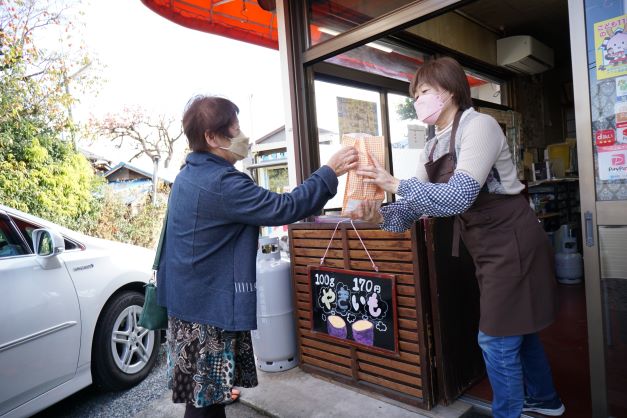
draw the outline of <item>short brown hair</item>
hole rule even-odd
[[[187,103],[182,120],[183,128],[185,134],[188,140],[189,148],[193,151],[207,150],[205,138],[205,133],[220,134],[226,137],[230,137],[229,132],[229,127],[237,120],[237,116],[239,109],[234,103],[227,99],[221,97],[200,95],[194,97]]]
[[[443,57],[425,62],[417,71],[410,85],[409,91],[412,98],[415,97],[416,91],[421,84],[426,83],[435,87],[438,87],[452,93],[452,99],[457,106],[462,110],[472,107],[472,101],[470,93],[470,87],[464,71],[460,64],[455,59],[448,57]]]

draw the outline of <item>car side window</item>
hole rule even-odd
[[[38,226],[17,218],[13,218],[13,220],[22,234],[24,238],[28,243],[32,251],[34,251],[32,240],[32,232],[36,229],[43,228],[40,226]],[[65,251],[70,250],[78,248],[77,244],[67,240],[64,240],[65,246]]]
[[[5,219],[0,219],[0,258],[2,258],[20,255],[27,254],[28,250],[24,248],[22,243],[17,234],[13,231],[8,223]]]

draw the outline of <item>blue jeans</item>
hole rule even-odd
[[[554,399],[557,395],[553,382],[549,365],[541,343],[536,333],[519,336],[493,337],[479,331],[478,336],[478,341],[483,353],[489,380],[493,390],[492,413],[495,418],[517,418],[521,415],[525,396],[532,398],[537,401],[546,401]]]

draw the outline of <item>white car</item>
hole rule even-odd
[[[160,344],[160,331],[148,331],[137,324],[144,300],[144,286],[151,276],[154,251],[135,246],[89,237],[16,210],[0,205],[0,417],[25,417],[45,408],[93,383],[106,390],[117,390],[129,387],[144,379],[156,361]]]

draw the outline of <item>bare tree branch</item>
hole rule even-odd
[[[168,168],[173,156],[175,143],[182,137],[183,132],[181,126],[173,128],[174,118],[161,115],[154,117],[149,116],[146,112],[138,108],[126,109],[118,114],[108,115],[101,120],[92,123],[94,129],[100,136],[112,141],[118,141],[118,148],[127,142],[140,149],[131,159],[135,159],[142,155],[146,155],[153,160],[157,157],[164,162],[164,167]]]

